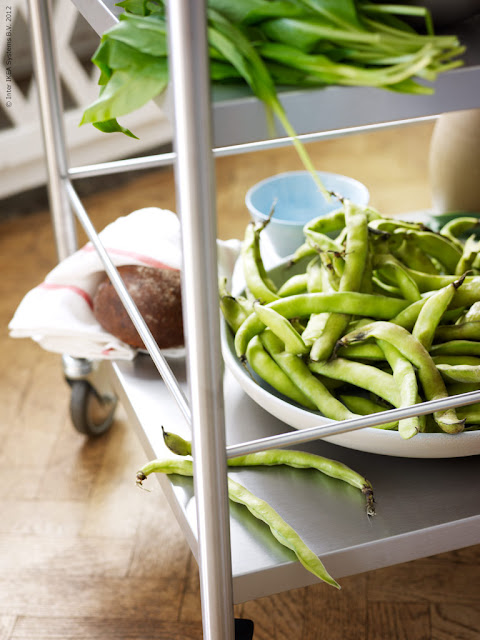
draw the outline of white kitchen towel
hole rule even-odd
[[[90,359],[132,359],[138,352],[104,330],[93,315],[93,300],[96,289],[105,274],[103,265],[91,243],[87,244],[57,265],[38,286],[28,292],[19,305],[9,325],[10,336],[16,338],[31,338],[48,351]],[[151,207],[138,210],[111,223],[98,235],[115,266],[130,264],[180,269],[182,260],[180,226],[178,218],[172,211]],[[236,240],[217,241],[219,275],[230,277],[240,250],[240,242]]]

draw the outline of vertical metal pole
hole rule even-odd
[[[194,462],[194,475],[199,545],[199,562],[204,640],[234,640],[233,596],[231,566],[223,387],[223,372],[220,343],[217,277],[215,188],[212,144],[205,0],[171,0],[168,4],[170,66],[174,100],[177,204],[182,224],[184,317],[188,354],[188,374],[191,398]]]
[[[59,79],[58,79],[53,39],[51,12],[51,0],[28,0],[32,54],[38,94],[47,167],[49,197],[57,250],[59,261],[76,251],[77,245],[74,218],[69,203],[64,182],[68,172],[68,168],[65,139],[63,127],[63,113]]]

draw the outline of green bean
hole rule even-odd
[[[314,259],[311,260],[307,266],[306,270],[307,282],[307,291],[310,293],[320,292],[324,290],[323,277],[324,275],[321,260],[317,254]]]
[[[321,257],[323,256],[322,262],[325,262],[326,258],[330,258],[328,265],[327,265],[338,278],[342,275],[344,268],[344,263],[342,247],[329,237],[312,231],[308,233],[307,240],[315,250]]]
[[[410,302],[415,302],[421,298],[419,289],[416,283],[406,269],[397,259],[390,255],[379,255],[373,257],[373,268],[393,278],[403,297]]]
[[[271,466],[284,465],[296,468],[317,470],[330,477],[341,480],[356,488],[360,489],[367,499],[367,515],[375,515],[372,485],[368,480],[344,464],[312,453],[294,450],[271,449],[267,451],[254,453],[228,459],[228,467],[263,466]]]
[[[223,315],[227,323],[234,333],[235,333],[247,317],[241,307],[233,296],[222,296],[220,299],[220,307]]]
[[[293,328],[301,335],[303,340],[303,333],[305,329],[306,325],[306,323],[305,319],[300,318],[296,317],[289,320]]]
[[[344,383],[342,381],[331,378],[326,377],[316,373],[315,377],[320,380],[325,387],[336,397],[336,393],[340,388],[344,387]]]
[[[374,208],[368,205],[364,206],[364,210],[368,218],[369,223],[373,221],[373,220],[380,219],[382,218],[381,214]]]
[[[453,325],[443,325],[438,327],[435,332],[435,342],[446,342],[454,340],[465,340],[480,341],[480,321],[475,322],[469,322]]]
[[[363,272],[363,274],[360,286],[359,291],[363,293],[373,293],[373,284],[372,280],[373,276],[373,262],[372,258],[373,254],[371,244],[369,239],[367,239],[367,243],[368,243]]]
[[[241,252],[245,280],[248,288],[255,298],[265,303],[276,300],[280,297],[275,293],[276,289],[266,273],[261,259],[259,246],[260,234],[266,224],[258,225],[252,222],[248,224],[246,230]]]
[[[340,276],[343,271],[343,261],[336,254],[341,251],[341,246],[338,241],[332,239],[331,234],[342,230],[345,226],[345,212],[343,207],[324,216],[320,216],[310,221],[304,226],[303,231],[308,243],[318,250],[328,251],[332,251],[334,255],[333,263],[336,273]]]
[[[461,257],[462,253],[460,249],[448,238],[439,234],[429,231],[422,231],[414,230],[406,232],[414,235],[417,243],[420,249],[443,264],[447,273],[455,273],[456,266]]]
[[[316,410],[316,406],[292,381],[277,364],[265,349],[262,344],[259,336],[255,336],[248,345],[246,355],[247,360],[253,371],[272,387],[287,397],[301,405],[309,409]]]
[[[347,329],[349,332],[367,325],[371,323],[373,320],[372,318],[362,317],[354,317],[349,323]]]
[[[376,291],[383,295],[387,295],[392,297],[403,298],[402,293],[399,287],[388,284],[376,275],[372,275],[372,279],[373,291]]]
[[[161,426],[163,438],[164,442],[168,449],[177,455],[182,456],[192,456],[192,447],[191,442],[186,440],[177,434],[170,432],[165,431],[164,427]]]
[[[364,343],[360,344],[354,344],[339,348],[337,351],[338,356],[354,360],[384,360],[385,356],[381,348],[376,343]],[[372,321],[368,320],[368,324]]]
[[[438,270],[435,264],[425,252],[419,248],[414,236],[404,236],[404,240],[400,247],[392,249],[393,255],[403,263],[407,267],[419,271],[432,274],[438,274]]]
[[[291,266],[310,256],[315,256],[317,252],[313,246],[310,243],[306,242],[299,247],[298,247],[289,260],[289,265]]]
[[[345,226],[345,215],[344,208],[341,207],[325,215],[322,215],[315,218],[306,223],[303,229],[305,236],[307,232],[312,231],[324,234],[332,233],[341,231]]]
[[[464,283],[460,289],[456,293],[452,305],[456,307],[469,307],[476,302],[480,300],[480,276],[469,277],[467,276]]]
[[[467,355],[439,355],[435,356],[431,356],[436,365],[442,364],[449,365],[465,365],[480,366],[480,358],[478,357]]]
[[[329,290],[338,292],[340,284],[340,274],[335,270],[334,261],[331,253],[323,250],[318,251],[320,261],[322,266],[322,284],[323,282],[322,290],[327,291]]]
[[[427,292],[440,289],[454,282],[458,279],[458,275],[435,275],[421,272],[411,269],[405,269],[416,283],[421,293]],[[474,281],[475,276],[467,276],[464,283],[470,283]],[[466,306],[466,302],[458,302],[458,306]],[[469,300],[469,304],[476,301],[470,297],[466,300]],[[476,284],[477,292],[480,284],[480,282]],[[459,296],[460,299],[463,296]]]
[[[464,321],[467,322],[475,322],[480,321],[480,302],[475,302],[466,312],[464,317]]]
[[[386,358],[393,372],[393,378],[399,389],[400,403],[400,407],[406,407],[411,406],[416,403],[419,398],[417,381],[414,369],[410,361],[406,358],[390,343],[383,340],[378,340],[378,344],[384,352]],[[424,422],[418,415],[413,417],[400,420],[398,424],[398,431],[403,439],[409,439],[424,429]]]
[[[437,291],[427,299],[420,312],[412,331],[412,335],[429,351],[433,342],[436,330],[445,312],[452,301],[456,291],[463,283],[465,276],[464,274],[461,278],[449,285]]]
[[[472,269],[477,258],[480,246],[473,235],[466,240],[461,257],[459,260],[455,270],[456,275],[460,275]]]
[[[342,394],[338,397],[347,407],[351,411],[361,415],[368,415],[385,411],[386,407],[380,405],[368,398],[362,396]],[[398,428],[398,421],[390,422],[380,425],[376,425],[376,428],[387,430],[392,430]]]
[[[420,222],[413,222],[405,221],[395,218],[390,218],[380,217],[369,222],[369,227],[375,230],[382,231],[389,234],[395,233],[397,230],[404,231],[408,230],[419,231],[426,228],[424,224]]]
[[[442,364],[438,363],[436,366],[444,379],[455,382],[470,383],[475,383],[480,382],[480,365],[458,365]]]
[[[297,387],[301,389],[306,396],[313,402],[321,413],[328,418],[340,420],[356,417],[340,402],[330,393],[323,383],[314,376],[302,359],[283,350],[283,343],[270,331],[264,331],[260,336],[263,345],[275,361],[289,377]]]
[[[452,382],[447,380],[445,382],[449,395],[449,396],[453,396],[468,392],[480,390],[480,383],[464,383]],[[457,411],[458,414],[458,408]]]
[[[333,293],[338,291],[339,279],[338,277],[332,277],[332,273],[330,269],[325,265],[325,260],[320,259],[321,269],[322,287],[321,292],[328,293]]]
[[[280,543],[293,551],[303,566],[320,579],[335,587],[340,588],[339,584],[331,577],[316,554],[310,549],[290,525],[265,501],[250,492],[238,482],[228,478],[228,491],[229,499],[247,507],[254,517],[266,523],[274,536]],[[167,459],[165,460],[154,460],[148,463],[137,472],[137,483],[140,487],[150,473],[176,474],[186,476],[193,477],[193,461],[182,459]]]
[[[271,308],[255,302],[254,310],[260,321],[266,325],[277,337],[281,339],[285,346],[285,350],[290,353],[299,355],[308,353],[308,348],[301,336],[287,319]]]
[[[339,341],[339,347],[353,342],[362,341],[371,336],[388,342],[398,349],[417,369],[418,374],[426,399],[431,400],[448,397],[447,391],[441,375],[428,352],[419,341],[414,338],[408,331],[397,325],[385,322],[375,322],[370,325],[348,334]],[[448,433],[458,433],[464,429],[464,422],[458,419],[454,409],[438,411],[434,414],[435,420],[442,430]]]
[[[306,272],[301,274],[297,274],[292,276],[282,284],[282,286],[278,289],[277,293],[279,297],[287,297],[291,295],[294,295],[307,292],[308,278]]]
[[[400,406],[400,397],[398,391],[397,385],[392,375],[381,370],[374,366],[341,358],[336,358],[326,362],[310,362],[308,368],[315,373],[348,383],[364,389],[382,398],[391,404],[396,407]]]
[[[311,247],[316,245],[323,250],[340,251],[342,246],[338,244],[335,239],[328,235],[326,231],[322,231],[316,226],[309,223],[304,227],[303,232]],[[327,222],[326,216],[322,221]]]
[[[396,324],[410,331],[412,330],[417,320],[421,310],[425,304],[428,298],[435,294],[435,291],[430,291],[423,294],[422,299],[411,304],[400,312],[390,320],[392,324]],[[462,308],[454,308],[445,312],[443,320],[447,321],[451,321],[457,318],[458,314],[462,312]],[[454,297],[454,300],[452,304],[455,304],[460,290],[456,290]]]
[[[253,311],[253,307],[250,301],[249,301],[243,297],[234,297],[230,294],[226,292],[226,287],[225,282],[220,284],[220,307],[223,315],[227,323],[233,331],[235,333],[244,321]]]
[[[345,254],[345,270],[341,277],[340,288],[341,291],[355,291],[359,289],[362,279],[365,264],[368,252],[368,222],[367,217],[361,208],[357,207],[346,200],[345,205],[345,215],[347,232]]]
[[[309,571],[321,580],[339,589],[340,585],[329,574],[318,557],[305,543],[302,539],[288,523],[266,502],[253,494],[240,484],[228,477],[228,484],[229,498],[233,501],[243,505],[258,519],[266,523],[274,536],[280,543],[293,551],[303,566]]]
[[[337,340],[344,333],[349,322],[350,316],[345,314],[333,313],[329,313],[322,332],[315,340],[311,346],[310,357],[313,361],[325,361],[331,356]]]
[[[478,218],[467,216],[453,218],[440,229],[440,234],[448,238],[460,248],[460,251],[463,246],[458,237],[467,231],[479,225],[480,221]]]
[[[457,308],[449,308],[445,313],[442,319],[442,324],[458,324],[462,323],[465,315],[465,307],[459,307]],[[449,306],[452,307],[452,304]]]
[[[330,313],[321,313],[317,314],[312,314],[309,319],[305,330],[302,334],[302,338],[307,346],[311,346],[323,331],[327,322],[330,317]]]
[[[259,466],[275,466],[282,465],[304,469],[315,469],[330,477],[341,480],[360,490],[366,496],[367,506],[367,515],[375,515],[373,488],[370,482],[363,476],[344,464],[334,460],[310,453],[293,449],[269,449],[271,450],[257,452],[227,459],[227,466],[232,467]],[[192,454],[191,442],[174,433],[166,432],[162,425],[162,430],[164,441],[169,450],[179,456],[188,456]]]
[[[414,223],[391,219],[381,219],[383,220],[373,221],[369,226],[373,228],[406,238],[411,238],[419,250],[437,260],[444,265],[447,271],[453,272],[458,261],[461,255],[461,252],[455,242],[434,232],[422,223]],[[428,270],[434,273],[431,269],[432,264],[430,263]]]
[[[431,347],[430,352],[432,356],[451,355],[455,355],[462,356],[460,355],[473,356],[480,356],[480,342],[476,342],[465,340],[454,340],[443,343],[435,344]]]
[[[193,464],[191,460],[188,460],[176,458],[168,458],[164,459],[158,459],[152,460],[147,463],[138,471],[136,476],[137,480],[137,485],[142,486],[143,481],[152,473],[164,473],[168,475],[174,474],[189,477],[193,477]]]
[[[347,231],[345,226],[338,234],[335,239],[336,243],[340,246],[344,246],[345,244]]]
[[[419,300],[411,304],[401,311],[391,319],[391,322],[400,326],[410,331],[412,330],[419,315],[421,310],[425,304],[429,296],[427,295]],[[432,291],[429,295],[433,295]]]
[[[382,296],[352,292],[337,292],[333,293],[323,293],[301,294],[287,298],[282,298],[266,305],[287,318],[308,317],[313,313],[332,311],[354,315],[363,315],[368,317],[388,320],[396,315],[408,305],[407,301],[394,299]],[[238,357],[244,357],[248,343],[253,336],[259,333],[265,328],[265,324],[253,313],[245,320],[237,331],[235,337],[235,348]]]
[[[458,408],[458,414],[465,420],[466,424],[471,425],[480,425],[480,403],[476,403],[474,404]],[[469,428],[465,430],[470,430]]]
[[[345,260],[345,266],[340,281],[339,290],[342,292],[359,290],[362,283],[364,268],[368,252],[368,222],[367,217],[362,210],[346,200],[345,205],[345,221],[347,229]],[[350,319],[350,315],[334,313],[328,318],[322,332],[312,345],[310,354],[311,360],[322,361],[327,359],[331,356],[337,340],[343,335]]]

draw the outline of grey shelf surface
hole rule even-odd
[[[300,448],[344,462],[369,478],[375,488],[377,515],[373,518],[367,518],[363,496],[354,488],[317,472],[280,467],[233,470],[229,472],[232,477],[266,500],[289,522],[320,557],[336,579],[479,543],[480,543],[480,499],[476,488],[480,481],[480,467],[477,456],[442,460],[397,458],[359,452],[317,440]],[[278,543],[264,524],[259,522],[242,506],[230,504],[232,564],[235,603],[241,602],[315,583],[316,579],[301,566],[292,553]],[[189,438],[189,429],[148,356],[139,356],[134,361],[113,364],[114,385],[132,423],[136,425],[148,459],[169,455],[163,443],[160,426]],[[225,375],[225,401],[228,444],[285,432],[289,427],[266,412],[249,398],[227,371]],[[192,550],[196,554],[195,506],[192,480],[173,476],[168,479],[158,474],[158,478]],[[186,389],[185,363],[179,361],[171,363],[175,373]],[[146,486],[155,487],[154,478],[148,478]]]
[[[427,96],[415,96],[378,89],[361,87],[341,87],[337,86],[316,90],[303,91],[286,89],[280,90],[280,97],[289,118],[298,135],[312,134],[321,131],[325,132],[379,126],[394,122],[399,123],[426,117],[433,117],[445,112],[475,108],[480,106],[480,14],[474,18],[461,24],[453,30],[468,48],[463,57],[465,65],[461,68],[440,74],[434,85],[435,94]],[[264,107],[261,102],[252,95],[247,87],[220,86],[213,89],[213,125],[214,147],[245,144],[262,141],[270,137],[267,130]],[[115,24],[121,11],[115,4],[115,0],[72,0],[80,12],[99,34]],[[285,137],[283,130],[279,127],[272,137]]]

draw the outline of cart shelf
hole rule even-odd
[[[480,84],[480,15],[456,28],[455,32],[467,47],[464,67],[441,74],[435,83],[435,93],[430,96],[416,96],[373,88],[336,86],[315,90],[295,90],[285,89],[280,92],[280,97],[289,118],[298,135],[307,135],[319,132],[334,132],[338,137],[350,129],[369,128],[416,119],[436,116],[444,112],[477,108],[479,103],[478,88]],[[265,112],[262,103],[252,95],[248,87],[216,86],[212,94],[213,112],[213,131],[214,147],[245,144],[267,140],[269,136],[266,127]],[[71,0],[99,35],[117,22],[121,9],[115,6],[116,0]],[[279,127],[274,137],[285,137],[283,130]]]
[[[358,490],[314,471],[274,468],[231,470],[229,474],[268,502],[289,522],[320,557],[335,579],[479,543],[480,517],[477,487],[480,481],[480,470],[477,457],[435,460],[395,458],[355,451],[324,442],[302,444],[301,449],[339,460],[365,474],[374,485],[378,515],[372,518],[366,516],[364,499]],[[230,516],[234,597],[236,603],[311,584],[318,581],[298,563],[293,554],[277,543],[266,526],[256,520],[243,506],[231,505]],[[113,364],[114,385],[131,421],[137,428],[147,455],[153,458],[168,455],[162,437],[161,426],[190,438],[189,429],[148,356],[139,356],[134,361]],[[286,432],[286,426],[247,397],[227,371],[224,386],[226,413],[227,444],[232,444]],[[158,478],[189,544],[196,556],[195,508],[192,481],[181,477],[169,478],[159,474]],[[186,390],[185,363],[180,361],[171,363],[175,374]],[[145,486],[154,485],[154,479],[150,477]]]
[[[480,513],[477,487],[480,480],[480,468],[476,457],[438,460],[395,458],[354,451],[322,441],[302,445],[302,449],[338,459],[366,475],[376,490],[377,516],[368,519],[363,498],[358,490],[316,472],[271,468],[232,470],[231,475],[268,502],[297,530],[308,545],[319,555],[335,578],[380,568],[480,542]],[[440,75],[434,96],[419,97],[372,89],[335,87],[309,91],[281,91],[281,98],[290,120],[299,135],[325,132],[336,135],[355,130],[431,117],[445,112],[479,107],[480,65],[480,16],[462,26],[458,35],[468,47],[465,67]],[[230,528],[234,602],[240,602],[307,585],[317,581],[244,507],[230,504]],[[107,364],[111,382],[143,444],[148,459],[167,455],[160,426],[190,438],[190,428],[149,356],[140,355],[132,361]],[[244,88],[220,88],[213,93],[214,148],[266,141],[264,106]],[[248,398],[227,371],[224,377],[224,400],[227,444],[234,444],[291,430]],[[73,202],[66,163],[62,153],[59,107],[54,99],[54,73],[46,75],[43,105],[48,155],[53,160],[50,181],[56,210],[68,209],[68,198]],[[157,476],[194,553],[198,555],[196,513],[192,479]],[[120,11],[113,0],[71,0],[99,35],[114,24]],[[212,434],[210,416],[222,408],[216,406],[202,425],[208,429],[194,432],[204,448],[197,460],[215,459],[210,448],[205,448],[207,434]],[[209,171],[199,161],[187,177],[188,186],[208,183]],[[176,359],[169,364],[181,388],[188,395],[185,361]],[[215,614],[215,622],[225,613],[216,585],[214,601],[206,603]],[[199,524],[219,506],[213,499],[220,493],[215,485],[208,510],[199,508]],[[216,539],[209,540],[209,557],[216,557],[224,552]],[[39,0],[29,0],[37,12],[36,31],[43,32]],[[181,113],[185,119],[195,119],[199,103],[186,101],[196,112]],[[39,75],[53,66],[52,60],[41,60]],[[195,242],[193,257],[199,261],[206,256]],[[198,372],[193,373],[191,387],[201,391]],[[213,245],[216,240],[195,227],[194,231]],[[207,264],[213,284],[217,264]],[[209,96],[205,67],[204,84],[201,97]],[[211,211],[209,198],[202,192],[205,202],[205,216]],[[201,578],[209,573],[200,556]],[[193,340],[197,351],[209,341]],[[48,50],[49,39],[43,35],[42,45]],[[205,139],[195,139],[200,146],[205,151]],[[189,0],[192,13],[198,9],[194,1]],[[203,158],[209,158],[209,140]],[[185,271],[191,273],[195,266],[192,262]],[[211,637],[221,638],[217,631]]]
[[[377,514],[373,519],[367,518],[363,498],[357,490],[317,473],[281,468],[235,470],[228,473],[271,504],[298,532],[325,563],[328,570],[337,578],[477,543],[480,519],[478,498],[474,489],[480,479],[480,470],[476,457],[446,460],[393,458],[351,450],[321,441],[301,445],[302,449],[340,460],[366,475],[376,488]],[[331,131],[338,136],[351,129],[361,129],[434,116],[444,112],[478,107],[480,78],[480,20],[472,20],[457,30],[459,37],[468,45],[464,68],[441,74],[432,96],[414,96],[361,87],[331,87],[319,90],[300,91],[282,90],[280,96],[294,127],[300,135]],[[276,542],[266,527],[238,505],[231,505],[230,514],[234,599],[237,603],[314,583],[316,579],[297,562],[293,554]],[[161,425],[190,439],[190,430],[149,356],[139,355],[135,361],[111,364],[112,383],[140,437],[149,459],[169,455],[162,438]],[[244,87],[216,87],[213,92],[214,147],[262,142],[266,139],[264,106]],[[227,443],[233,444],[283,433],[291,429],[266,412],[245,395],[228,371],[224,383]],[[158,479],[193,551],[197,556],[197,534],[193,485],[190,479],[158,475]],[[99,35],[115,24],[121,11],[112,0],[72,0]],[[169,363],[184,392],[188,393],[185,362],[175,361]]]

